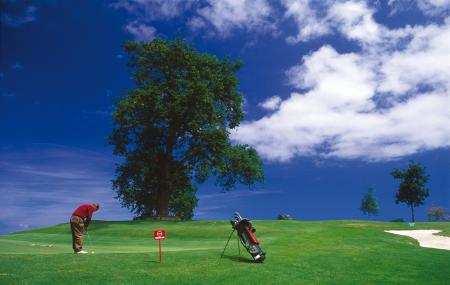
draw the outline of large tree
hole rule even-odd
[[[396,168],[390,173],[395,179],[399,179],[400,183],[398,191],[395,196],[396,200],[396,204],[401,203],[405,203],[411,208],[412,218],[412,222],[415,222],[414,208],[418,206],[423,205],[424,201],[429,195],[429,189],[424,186],[428,181],[429,177],[426,173],[424,167],[418,163],[411,161],[409,164],[408,169],[402,170]]]
[[[128,42],[124,46],[130,57],[129,64],[136,87],[117,102],[114,114],[114,127],[109,140],[114,147],[114,154],[124,157],[123,161],[117,168],[113,186],[122,205],[126,207],[139,216],[158,216],[177,215],[187,219],[191,218],[197,202],[195,195],[197,185],[203,183],[211,176],[216,177],[216,184],[225,191],[231,189],[238,183],[250,186],[257,182],[263,182],[262,162],[255,150],[247,145],[234,145],[230,142],[229,131],[237,127],[243,116],[242,106],[244,98],[239,94],[236,73],[241,67],[241,61],[232,61],[228,58],[220,59],[207,53],[200,53],[179,37],[171,41],[156,39],[150,42]]]
[[[377,202],[375,197],[373,187],[369,187],[368,191],[365,194],[362,199],[360,209],[365,216],[366,214],[370,220],[370,215],[377,215],[379,211],[380,210]]]

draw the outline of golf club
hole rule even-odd
[[[85,233],[86,232],[89,242],[89,244],[91,247],[92,249],[93,245],[93,244],[88,231],[86,229]],[[91,249],[91,253],[93,254],[96,252],[92,250]]]
[[[253,226],[250,220],[246,218],[242,218],[238,212],[234,212],[234,220],[230,220],[233,230],[232,234],[236,229],[238,236],[238,238],[242,244],[248,251],[255,261],[259,262],[263,262],[267,254],[260,249],[260,244],[256,237],[254,233],[256,230]]]

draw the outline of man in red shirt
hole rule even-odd
[[[83,240],[83,233],[88,227],[92,217],[93,212],[97,211],[100,207],[100,204],[85,204],[78,207],[73,213],[70,220],[72,236],[72,242],[74,253],[79,254],[84,254],[89,253],[82,250]]]

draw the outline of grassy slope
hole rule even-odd
[[[72,255],[70,230],[67,224],[24,232],[0,236],[0,284],[212,284],[277,284],[446,284],[450,275],[450,251],[421,248],[414,239],[383,233],[389,229],[411,229],[404,224],[360,221],[334,221],[312,222],[286,221],[253,221],[262,247],[267,253],[267,260],[263,265],[250,262],[250,256],[245,252],[238,256],[236,238],[231,240],[224,258],[220,259],[220,254],[231,230],[230,224],[226,221],[157,222],[95,222],[91,226],[92,246],[87,239],[86,249],[95,251],[95,255]],[[158,261],[157,242],[152,239],[153,229],[165,228],[169,238],[163,242],[164,261],[161,266]],[[450,236],[450,223],[417,223],[416,229],[434,228],[444,230],[445,235]],[[50,248],[44,246],[48,244],[55,244]]]

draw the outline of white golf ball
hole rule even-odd
[[[96,252],[92,251],[90,252],[93,254]]]

